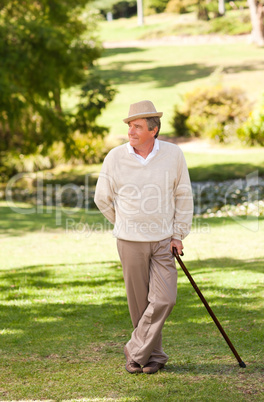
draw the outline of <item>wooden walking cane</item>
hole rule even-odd
[[[177,260],[179,264],[188,278],[196,292],[200,298],[219,330],[230,348],[236,358],[238,362],[240,367],[245,368],[246,364],[243,362],[232,343],[226,333],[209,305],[196,284],[191,275],[182,261],[177,251],[176,247],[173,247],[173,254]]]

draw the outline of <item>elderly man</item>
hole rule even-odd
[[[117,246],[123,270],[129,310],[134,330],[124,349],[126,360],[126,370],[130,373],[154,373],[163,367],[169,358],[162,348],[162,328],[176,301],[177,273],[171,247],[176,247],[180,255],[183,248],[182,241],[190,231],[193,209],[191,186],[188,171],[183,154],[177,145],[157,140],[162,112],[158,112],[151,101],[142,101],[130,105],[128,117],[123,120],[128,126],[129,142],[111,150],[106,157],[96,186],[95,203],[108,220],[115,225],[113,233],[117,240]]]

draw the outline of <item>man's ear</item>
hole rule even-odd
[[[157,135],[158,127],[157,126],[152,130],[154,134],[153,137],[155,137],[156,133]]]

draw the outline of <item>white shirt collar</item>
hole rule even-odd
[[[154,145],[152,150],[149,155],[148,155],[146,159],[141,156],[135,152],[134,148],[131,146],[129,142],[127,144],[128,152],[138,159],[143,165],[146,165],[156,154],[159,150],[159,140],[156,138],[154,142]]]
[[[156,137],[155,139],[153,148],[151,152],[148,156],[153,153],[156,153],[159,149],[159,141]],[[137,155],[139,155],[135,153],[134,149],[130,144],[128,141],[127,146],[129,153]]]

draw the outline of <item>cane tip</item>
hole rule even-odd
[[[243,368],[246,368],[246,364],[242,361],[240,363],[239,361],[239,366]]]

